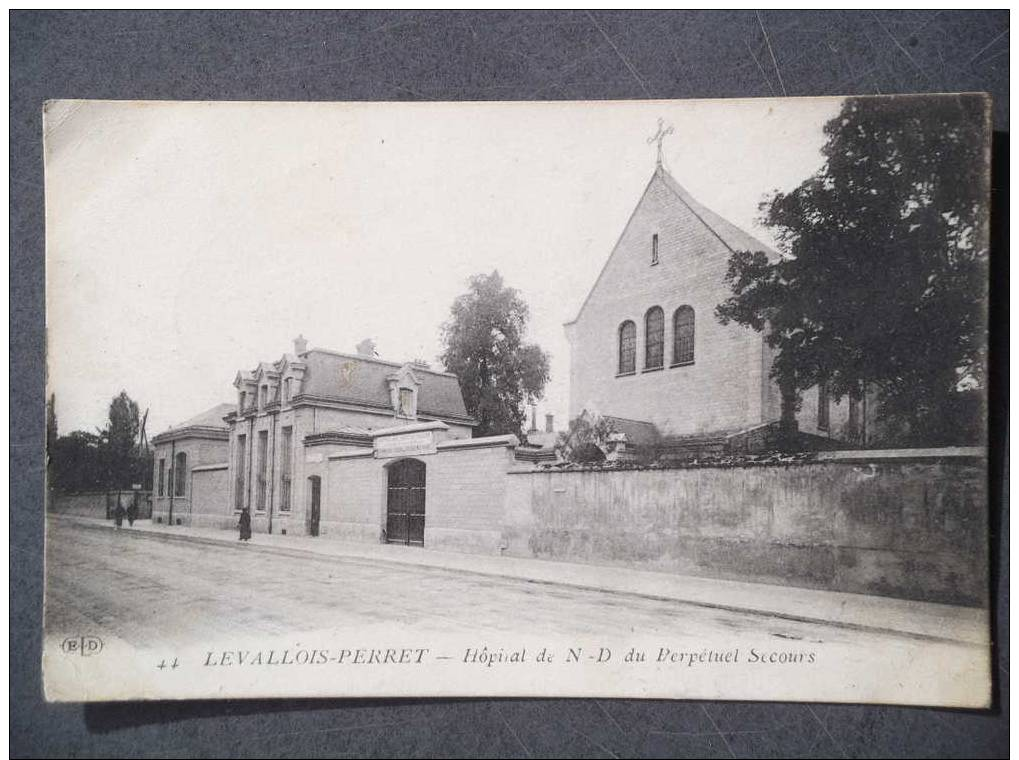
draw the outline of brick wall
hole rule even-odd
[[[811,587],[955,603],[986,604],[987,562],[986,466],[983,459],[967,451],[906,452],[895,458],[876,452],[833,452],[820,455],[823,461],[801,465],[649,470],[510,473],[505,530],[508,554]]]

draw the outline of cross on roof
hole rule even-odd
[[[665,137],[674,133],[674,129],[672,125],[665,127],[665,123],[663,119],[659,117],[658,122],[658,126],[656,134],[647,139],[647,144],[651,144],[657,141],[657,158],[656,165],[660,167],[663,159],[662,146]]]

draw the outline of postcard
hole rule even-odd
[[[48,389],[44,681],[48,701],[279,697],[563,696],[805,701],[987,707],[992,691],[988,575],[987,400],[990,100],[982,94],[692,101],[388,103],[49,101],[45,106]]]

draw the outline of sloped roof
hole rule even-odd
[[[317,348],[300,355],[306,365],[302,387],[302,395],[328,398],[389,409],[391,402],[388,378],[405,365],[371,357],[335,352]],[[418,415],[450,417],[466,421],[470,419],[465,406],[457,378],[453,374],[432,370],[412,363],[411,370],[420,383],[418,391]]]
[[[743,230],[696,201],[682,185],[663,167],[659,166],[655,171],[662,181],[694,214],[719,240],[731,250],[742,250],[763,251],[770,257],[778,255],[772,249]]]
[[[229,429],[223,418],[236,409],[236,404],[228,403],[221,403],[185,421],[169,427],[152,438],[153,442],[168,438],[174,434],[189,430],[202,429],[206,430],[215,429],[222,430],[225,434]]]
[[[223,418],[228,414],[236,410],[236,403],[221,403],[177,425],[169,427],[166,432],[178,429],[190,427],[217,427],[228,428]]]
[[[657,428],[650,422],[605,415],[604,419],[610,423],[615,432],[624,434],[628,442],[638,445],[647,445],[655,442],[658,438]]]

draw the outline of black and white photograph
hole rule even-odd
[[[981,93],[698,100],[408,103],[49,100],[45,105],[47,456],[43,670],[46,700],[62,702],[290,697],[609,697],[895,704],[987,708],[992,692],[987,430],[991,100]]]

